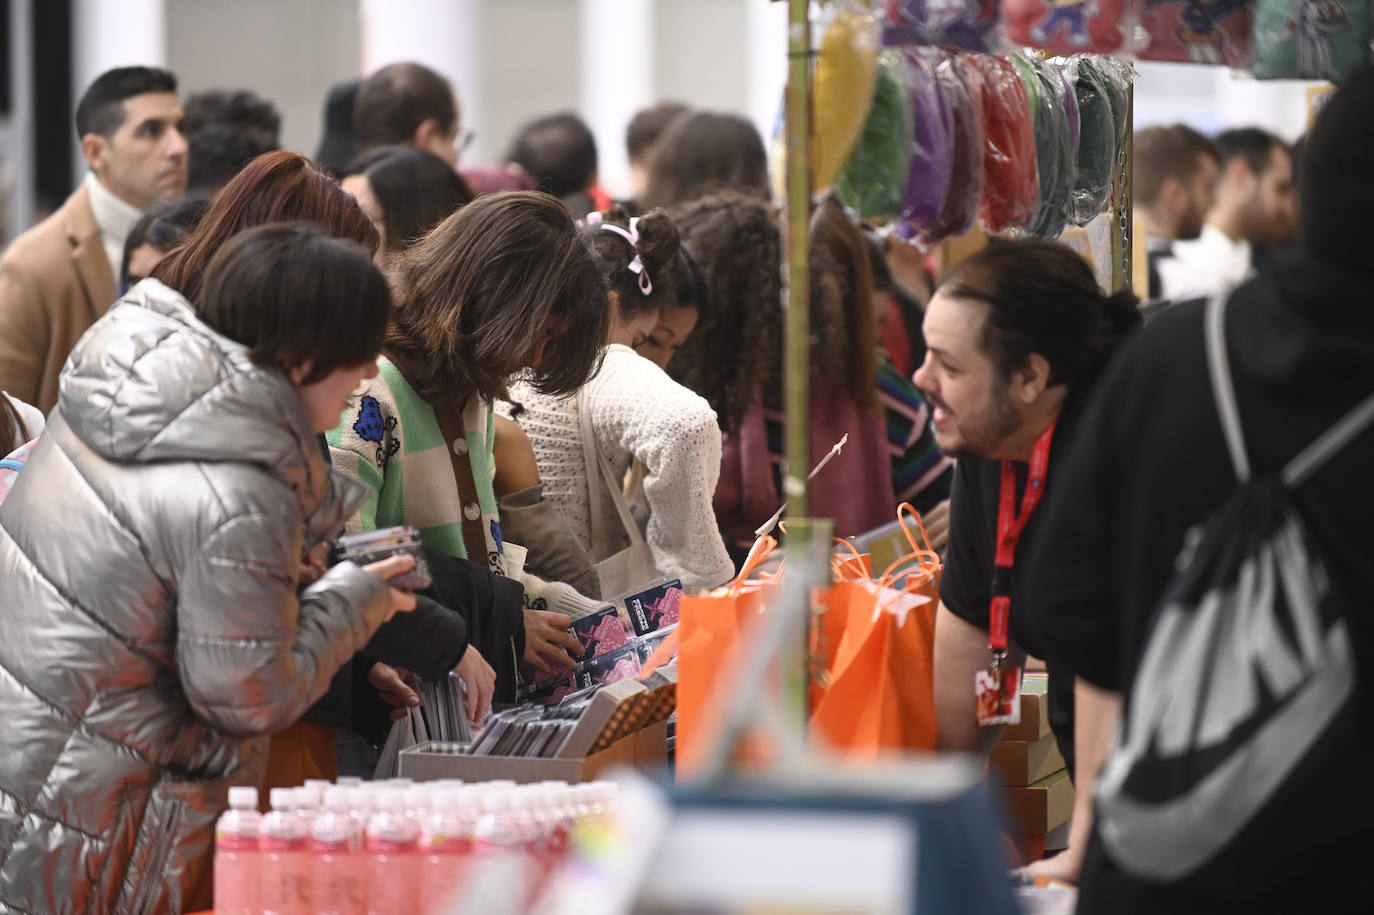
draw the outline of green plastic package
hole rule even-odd
[[[848,161],[834,185],[840,199],[863,219],[879,222],[888,221],[898,213],[904,195],[913,153],[913,112],[910,68],[899,52],[890,50],[880,54],[872,104],[860,137]]]
[[[1077,225],[1085,225],[1102,212],[1111,195],[1113,175],[1117,164],[1118,130],[1111,90],[1101,66],[1092,57],[1080,56],[1071,59],[1066,65],[1079,110],[1080,129],[1076,163],[1076,178],[1068,201],[1067,214],[1069,221]],[[1122,103],[1122,121],[1124,125],[1124,103]]]
[[[1014,55],[1013,59],[1026,86],[1033,112],[1040,194],[1039,205],[1027,229],[1039,237],[1055,237],[1062,231],[1065,221],[1065,209],[1073,186],[1076,166],[1072,132],[1068,120],[1064,84],[1058,72],[1042,59]]]

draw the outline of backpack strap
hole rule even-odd
[[[1225,296],[1215,296],[1206,301],[1204,319],[1204,333],[1210,378],[1223,433],[1238,481],[1243,484],[1249,480],[1251,473],[1226,347],[1224,328],[1224,317],[1227,300]]]
[[[1251,474],[1225,343],[1224,330],[1225,297],[1215,297],[1208,300],[1205,313],[1205,337],[1211,381],[1223,432],[1238,480],[1244,484]],[[1291,489],[1300,485],[1346,445],[1374,422],[1374,392],[1293,458],[1280,473],[1284,485]]]
[[[1347,444],[1374,422],[1374,392],[1301,452],[1283,469],[1281,476],[1283,483],[1290,488],[1300,485]]]

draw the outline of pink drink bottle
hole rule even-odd
[[[421,892],[420,907],[422,912],[443,912],[450,908],[467,878],[472,864],[473,844],[472,832],[473,822],[465,813],[465,798],[460,790],[449,789],[435,792],[432,810],[421,826]]]
[[[214,881],[214,910],[223,915],[257,915],[259,910],[257,888],[259,854],[258,849],[259,829],[262,817],[258,810],[257,789],[252,787],[231,787],[228,792],[230,808],[218,819],[215,834]]]
[[[313,869],[312,898],[316,915],[364,915],[366,902],[366,872],[361,866],[363,858],[357,851],[357,821],[351,814],[352,792],[345,788],[331,787],[324,791],[324,808],[311,825],[311,846]]]
[[[308,915],[311,911],[311,862],[308,847],[309,831],[295,811],[295,789],[273,788],[270,794],[272,809],[262,820],[259,835],[259,904],[262,915]]]
[[[404,789],[386,786],[375,792],[375,812],[367,823],[365,848],[368,859],[368,915],[413,915],[418,909],[418,830],[414,821],[405,814],[406,800]]]

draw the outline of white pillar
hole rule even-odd
[[[72,9],[72,111],[88,86],[97,76],[112,68],[132,65],[165,66],[167,58],[165,8],[165,0],[73,0]],[[78,181],[84,176],[87,167],[73,126],[74,175]]]
[[[628,199],[632,193],[627,152],[625,148],[625,130],[634,114],[658,101],[654,52],[655,40],[654,3],[647,0],[582,0],[581,33],[581,113],[593,132],[597,143],[600,185],[615,199]]]
[[[483,0],[360,0],[362,72],[365,76],[388,64],[400,62],[416,62],[432,68],[450,80],[458,100],[462,128],[477,130],[473,146],[463,152],[463,162],[483,162],[497,150],[501,140],[482,132],[486,107],[481,36]]]
[[[747,98],[748,114],[758,129],[766,145],[770,144],[781,109],[787,77],[788,21],[788,4],[781,2],[756,2],[746,0],[749,56]]]
[[[2,245],[20,234],[32,224],[35,192],[34,178],[32,55],[32,20],[30,3],[10,3],[9,14],[9,55],[11,104],[9,116],[5,126],[5,147],[11,151],[8,173],[10,198],[7,210],[8,221]]]

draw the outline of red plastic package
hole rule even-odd
[[[1033,216],[1039,203],[1039,182],[1033,117],[1023,80],[1014,63],[1007,58],[973,54],[968,59],[981,73],[981,101],[985,134],[983,163],[984,187],[978,218],[986,232],[993,233],[1026,226]]]
[[[1250,63],[1250,35],[1251,21],[1249,0],[1144,0],[1138,6],[1140,27],[1148,37],[1145,46],[1136,56],[1145,60],[1188,62],[1243,67]]]
[[[1130,3],[1126,0],[1005,0],[1003,7],[1004,24],[1009,39],[1014,43],[1042,48],[1061,55],[1080,52],[1113,53],[1126,43],[1126,22]]]

